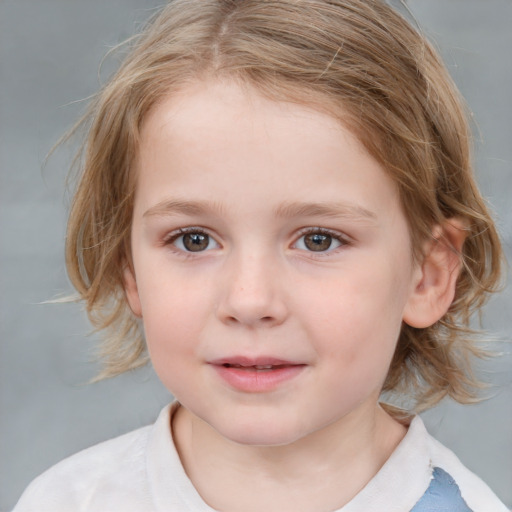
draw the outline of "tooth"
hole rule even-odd
[[[274,367],[271,365],[255,365],[255,368],[258,370],[262,370],[271,369]]]

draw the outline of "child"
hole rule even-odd
[[[90,123],[82,174],[69,220],[67,259],[70,277],[86,303],[94,325],[107,330],[105,377],[117,374],[144,363],[146,346],[157,374],[177,400],[163,410],[155,424],[81,452],[50,469],[28,488],[14,511],[345,511],[506,511],[505,506],[445,448],[427,434],[420,418],[378,401],[382,391],[410,400],[412,412],[428,408],[447,395],[463,403],[472,400],[475,386],[467,360],[479,352],[470,341],[469,318],[499,281],[501,253],[497,233],[471,175],[468,127],[458,94],[432,47],[394,11],[378,0],[174,0],[154,19],[120,69],[97,98],[86,121]]]

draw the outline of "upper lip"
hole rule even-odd
[[[304,363],[297,362],[278,358],[269,356],[248,357],[246,356],[230,356],[209,361],[209,364],[220,366],[233,365],[245,367],[258,366],[289,366],[304,365]]]

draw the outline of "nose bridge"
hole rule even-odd
[[[220,308],[220,313],[224,321],[234,322],[251,326],[262,324],[269,325],[281,324],[286,316],[286,307],[281,289],[282,283],[279,278],[280,270],[280,261],[278,255],[274,255],[271,251],[252,246],[232,253],[226,262],[227,267],[226,278],[224,282],[225,287]]]

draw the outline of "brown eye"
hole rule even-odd
[[[305,247],[309,250],[318,252],[327,250],[331,247],[332,243],[332,236],[327,234],[316,233],[312,233],[304,236],[304,243]]]
[[[220,246],[214,238],[204,231],[200,229],[180,229],[178,232],[171,236],[165,241],[166,245],[172,245],[181,252],[188,253],[196,253],[220,248]]]
[[[187,233],[182,236],[182,242],[184,247],[187,251],[194,252],[198,252],[207,249],[210,243],[210,238],[207,234],[203,233]]]
[[[321,253],[329,253],[342,246],[349,245],[348,240],[340,233],[335,232],[331,234],[329,231],[321,228],[312,228],[298,238],[293,247],[302,251]]]

